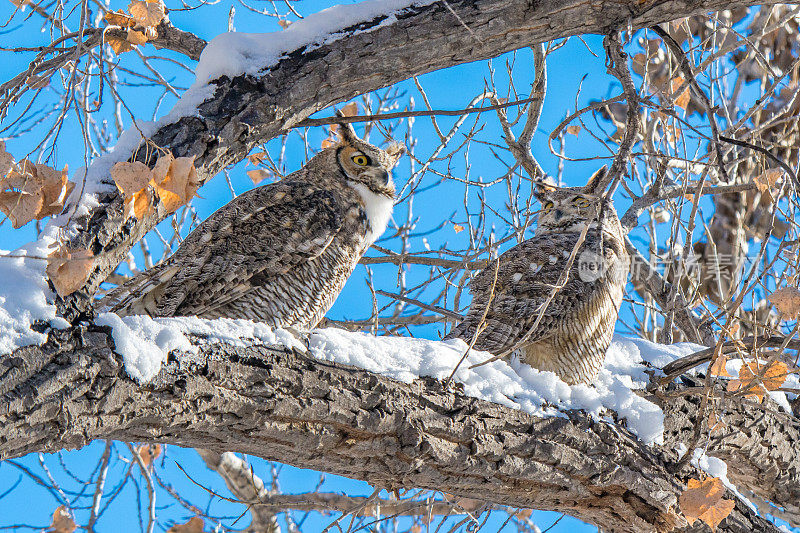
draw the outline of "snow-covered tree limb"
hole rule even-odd
[[[0,360],[0,459],[82,446],[97,438],[169,443],[221,452],[234,450],[281,462],[362,479],[381,489],[432,488],[496,504],[562,511],[610,531],[666,531],[686,525],[675,507],[685,479],[698,473],[689,467],[674,475],[670,470],[675,445],[698,414],[696,404],[678,396],[674,409],[667,403],[666,444],[649,448],[618,424],[595,420],[580,412],[565,412],[563,417],[539,417],[464,395],[455,384],[446,388],[441,381],[423,378],[407,384],[352,367],[325,362],[283,348],[200,343],[197,355],[173,354],[152,383],[138,384],[126,375],[107,329],[89,325],[53,332],[46,346],[24,348]],[[731,427],[746,427],[751,431],[720,439],[718,449],[732,457],[731,474],[739,481],[770,473],[780,486],[790,483],[782,469],[797,474],[797,447],[779,445],[774,453],[764,450],[764,438],[788,443],[797,439],[797,423],[757,409],[743,408],[731,414]],[[736,511],[723,522],[723,531],[777,531],[738,501]],[[779,488],[769,494],[778,505],[791,504],[782,498],[796,497]]]

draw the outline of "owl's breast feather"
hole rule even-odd
[[[366,247],[369,247],[385,230],[392,213],[394,203],[394,199],[381,194],[375,193],[363,184],[349,181],[348,185],[358,192],[362,202],[362,206],[367,216],[368,227],[366,237]]]

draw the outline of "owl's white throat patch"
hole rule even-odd
[[[394,200],[384,195],[375,193],[364,184],[348,180],[348,185],[358,192],[362,200],[368,223],[368,228],[366,236],[367,246],[371,245],[385,230],[393,210]]]

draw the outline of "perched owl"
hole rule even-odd
[[[307,329],[315,326],[331,306],[364,252],[385,229],[393,209],[395,190],[390,171],[404,150],[399,144],[384,151],[359,139],[349,124],[339,126],[341,142],[320,152],[302,168],[276,183],[255,188],[239,196],[218,210],[187,236],[175,253],[162,263],[118,287],[101,300],[100,306],[122,315],[180,316],[191,315],[207,318],[241,318],[265,322],[273,326]]]
[[[568,384],[590,383],[602,365],[612,337],[627,278],[629,262],[620,221],[610,200],[600,196],[608,184],[604,167],[593,175],[585,187],[557,188],[539,185],[535,194],[542,206],[538,219],[535,236],[508,250],[472,279],[471,285],[472,301],[466,317],[450,333],[446,338],[460,338],[469,344],[478,330],[474,348],[503,356],[516,352],[524,362],[540,370],[552,371]],[[565,267],[587,224],[589,228],[567,275]]]

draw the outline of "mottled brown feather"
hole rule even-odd
[[[621,226],[611,203],[596,197],[591,198],[599,209],[599,222],[596,208],[576,208],[573,202],[590,194],[586,188],[556,189],[542,187],[538,195],[543,204],[554,202],[554,209],[564,211],[556,216],[541,217],[535,236],[511,248],[473,278],[470,287],[472,302],[465,317],[445,338],[460,338],[470,344],[478,331],[474,348],[505,356],[515,351],[526,362],[541,370],[553,371],[568,383],[587,383],[597,374],[611,340],[627,277],[629,258],[625,250]],[[579,248],[563,286],[556,288],[564,273],[565,267],[587,224],[591,224]],[[581,271],[589,262],[581,261],[586,258],[594,259],[603,266],[596,276]],[[598,173],[589,182],[592,194],[602,181],[604,174]]]

